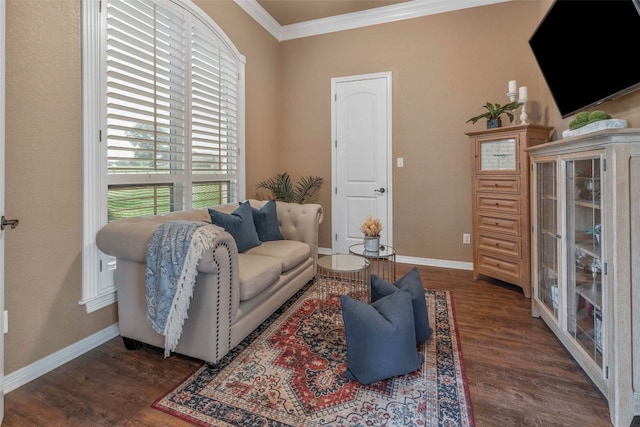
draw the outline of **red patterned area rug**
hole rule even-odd
[[[345,378],[346,354],[344,335],[341,331],[329,337],[314,315],[317,305],[315,288],[308,285],[215,366],[204,365],[177,387],[153,403],[153,407],[196,425],[205,426],[469,426],[475,426],[454,311],[453,299],[449,291],[427,290],[427,303],[433,334],[425,344],[418,344],[418,350],[426,356],[423,366],[413,373],[366,385]],[[338,299],[329,303],[339,306]]]

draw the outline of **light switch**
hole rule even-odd
[[[404,159],[402,157],[398,157],[397,160],[397,167],[403,167],[404,163]]]

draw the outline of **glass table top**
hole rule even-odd
[[[339,272],[353,272],[360,271],[369,267],[369,261],[362,257],[348,254],[336,254],[334,255],[330,255],[319,257],[318,262],[318,266],[330,271]]]
[[[391,256],[395,255],[395,250],[393,247],[386,245],[380,245],[379,251],[366,251],[364,245],[365,244],[357,244],[350,246],[349,251],[350,253],[362,256],[369,258],[387,258]]]

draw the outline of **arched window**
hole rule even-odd
[[[83,302],[89,312],[116,301],[113,280],[114,260],[100,252],[95,245],[95,234],[107,221],[205,207],[238,201],[244,199],[244,58],[215,23],[189,0],[102,0],[83,1],[83,100],[85,105],[83,123],[84,201]]]

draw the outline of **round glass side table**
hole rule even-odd
[[[363,257],[371,262],[371,274],[375,274],[387,282],[394,282],[396,277],[396,270],[395,266],[396,260],[396,253],[393,247],[386,245],[381,245],[378,251],[366,251],[364,245],[365,244],[357,244],[350,246],[349,251],[352,254]]]
[[[370,299],[370,261],[365,258],[348,254],[337,254],[319,257],[316,284],[318,307],[317,313],[321,322],[327,326],[327,330],[342,328],[343,324],[340,302],[340,295],[348,295],[353,298],[369,303]]]

